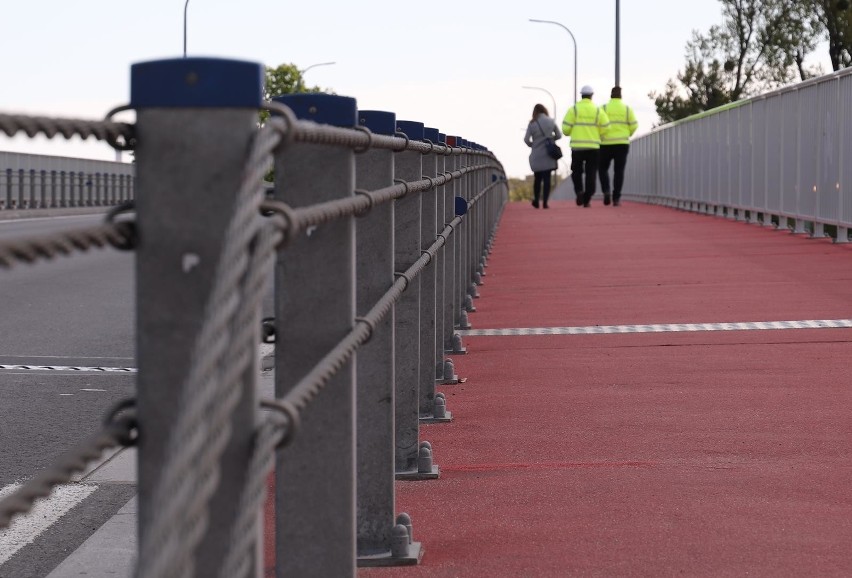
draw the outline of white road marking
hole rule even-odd
[[[4,563],[22,548],[30,544],[41,534],[61,518],[65,514],[96,490],[97,486],[89,484],[60,485],[46,498],[38,500],[33,508],[28,514],[16,516],[8,528],[0,532],[0,564]],[[0,499],[15,491],[20,484],[12,484],[0,489]]]
[[[852,328],[852,319],[838,319],[836,320],[811,320],[760,322],[680,324],[630,325],[616,325],[560,327],[518,328],[497,329],[463,330],[457,332],[463,336],[508,336],[617,334],[669,332],[730,331],[755,330],[819,329],[832,328]]]
[[[137,368],[99,367],[73,366],[55,366],[33,365],[8,365],[0,364],[0,369],[39,371],[70,371],[79,372],[102,373],[118,372],[121,373],[137,373]]]
[[[80,356],[45,355],[36,355],[20,353],[8,353],[2,355],[2,357],[9,358],[33,358],[62,359],[79,359]],[[105,356],[86,356],[86,359],[100,359],[123,360],[133,360],[133,357]]]
[[[81,391],[90,392],[105,392],[108,390],[102,389],[87,388],[83,388],[79,390]]]

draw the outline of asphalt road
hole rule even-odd
[[[17,264],[10,269],[0,269],[0,439],[0,490],[29,478],[50,465],[59,454],[98,429],[105,413],[116,401],[135,395],[135,373],[120,371],[99,371],[90,368],[126,369],[135,367],[134,346],[133,254],[109,248],[28,264]],[[100,484],[94,491],[9,558],[0,550],[0,578],[44,576],[133,495],[133,486]],[[0,241],[42,235],[96,224],[103,216],[86,216],[0,221]]]

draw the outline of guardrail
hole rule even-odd
[[[134,198],[134,166],[126,163],[68,158],[0,151],[0,212],[64,208],[107,207],[118,205]],[[11,124],[0,124],[0,131],[11,132]],[[11,118],[24,119],[20,116]]]
[[[625,196],[693,211],[736,219],[824,237],[830,224],[836,242],[846,243],[852,222],[852,190],[848,157],[852,149],[852,72],[849,68],[662,126],[632,143]]]
[[[384,111],[361,111],[352,98],[317,94],[290,95],[262,103],[262,66],[253,63],[193,58],[134,65],[130,104],[138,112],[135,126],[109,124],[112,141],[123,140],[136,147],[137,201],[111,211],[96,240],[79,249],[110,244],[136,251],[138,398],[111,411],[104,429],[0,504],[0,528],[109,445],[138,443],[139,545],[137,577],[261,575],[259,523],[268,473],[275,469],[276,549],[279,576],[352,576],[357,565],[417,564],[422,552],[408,516],[395,510],[394,480],[437,478],[432,446],[420,437],[420,422],[450,420],[445,398],[435,386],[457,380],[449,354],[465,352],[456,328],[466,328],[508,190],[502,165],[484,147]],[[257,400],[260,301],[273,271],[275,280],[276,399]],[[54,256],[43,239],[0,244],[0,265]],[[273,115],[261,129],[257,127],[257,109],[268,108]],[[275,182],[271,199],[264,177],[274,166]]]

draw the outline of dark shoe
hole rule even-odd
[[[532,202],[532,206],[537,209],[539,208],[539,205],[538,201],[534,200]]]
[[[543,209],[547,209],[549,208],[547,203],[544,203],[543,205]]]
[[[582,194],[577,193],[579,194],[576,194],[576,202],[577,206],[582,206],[584,203],[582,195]]]
[[[589,208],[591,206],[589,201],[588,203],[588,201],[583,204],[584,209],[585,208]]]
[[[603,204],[607,206],[611,204],[611,197],[609,194],[605,193],[604,192],[604,197]]]
[[[613,202],[613,206],[620,206],[620,200],[618,199],[614,199]]]

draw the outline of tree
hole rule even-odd
[[[301,70],[291,63],[284,63],[274,68],[270,67],[265,67],[264,100],[268,101],[275,97],[287,94],[304,93],[327,92],[317,86],[308,88],[304,84],[304,79]],[[262,125],[269,116],[269,112],[265,110],[260,111],[260,121]]]
[[[816,33],[811,26],[795,19],[791,14],[802,14],[799,0],[721,0],[723,19],[722,24],[712,26],[705,35],[694,30],[692,38],[687,44],[685,68],[677,74],[677,81],[669,80],[663,93],[650,92],[649,96],[654,102],[662,122],[668,122],[744,98],[765,90],[773,89],[793,81],[797,75],[803,78],[812,73],[802,65],[806,55],[814,49]]]
[[[811,17],[814,27],[820,31],[828,43],[829,58],[834,72],[852,65],[852,3],[848,0],[807,0],[805,3],[811,11]]]
[[[289,94],[323,92],[332,92],[316,86],[309,88],[305,87],[302,71],[293,64],[283,63],[276,67],[265,67],[264,101],[271,101],[274,97]],[[269,110],[261,109],[259,113],[259,125],[263,125],[270,116]],[[274,170],[270,170],[265,176],[265,181],[274,182]]]

